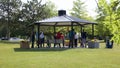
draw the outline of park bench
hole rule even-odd
[[[47,42],[47,46],[50,47],[51,47],[51,44],[54,44],[54,47],[56,47],[56,45],[60,45],[58,46],[61,47],[61,42],[63,45],[63,40],[61,39],[48,39]]]

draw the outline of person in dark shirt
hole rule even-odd
[[[72,47],[73,49],[73,44],[75,32],[74,33],[74,29],[72,29],[69,33],[69,40],[70,38],[69,48]]]
[[[83,32],[81,34],[81,39],[82,43],[81,41],[81,47],[86,47],[86,40],[87,34],[88,33],[84,32],[84,29]]]
[[[31,39],[32,44],[31,48],[34,48],[34,44],[35,38],[35,32],[32,32]]]
[[[44,36],[45,37],[43,32],[41,32],[40,37],[40,41],[41,47],[45,47],[44,46]],[[42,46],[42,45],[43,45],[43,46]]]

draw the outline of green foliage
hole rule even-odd
[[[0,25],[0,26],[5,27],[6,27],[7,31],[6,29],[6,35],[9,39],[10,33],[13,29],[16,29],[13,27],[17,27],[16,24],[18,21],[15,20],[18,20],[18,12],[20,8],[21,2],[20,0],[0,0],[0,13],[1,11],[0,18],[1,22],[0,23],[3,25]]]
[[[72,16],[76,17],[90,21],[94,21],[92,17],[88,15],[88,13],[86,9],[86,5],[84,4],[85,3],[81,1],[83,0],[76,0],[74,1],[73,2],[73,7],[70,13]],[[84,26],[85,31],[90,35],[91,35],[91,29],[92,31],[91,27],[92,28],[91,26],[93,25],[88,25],[90,26]],[[75,30],[78,32],[80,32],[80,25],[79,27],[75,27]]]
[[[55,5],[51,2],[50,1],[45,3],[46,4],[42,4],[42,0],[38,1],[39,0],[34,0],[30,1],[26,1],[28,2],[23,4],[22,14],[20,15],[22,15],[21,18],[23,21],[25,26],[26,25],[27,26],[35,22],[43,19],[48,18],[57,14],[54,12],[56,12]],[[43,26],[39,28],[42,29],[39,31],[42,31],[47,32],[47,31],[49,27]],[[27,34],[30,34],[32,30],[32,29],[31,25],[30,27],[26,27],[27,29],[26,30]],[[36,27],[35,31],[37,29]]]
[[[30,25],[37,21],[42,19],[45,18],[46,14],[44,12],[45,4],[41,4],[42,0],[38,1],[39,0],[30,0],[32,1],[27,1],[27,3],[23,3],[22,8],[20,14],[21,25],[21,29],[18,30],[21,30],[22,34],[27,36],[30,36],[31,32],[33,29],[33,27],[32,26],[28,26]],[[23,30],[25,31],[22,31]],[[24,33],[25,34],[23,34],[23,33]]]
[[[27,3],[22,3],[21,0],[0,0],[0,36],[7,36],[9,33],[9,36],[29,36],[33,28],[30,26],[28,26],[32,24],[36,21],[40,20],[56,15],[56,10],[54,4],[51,2],[50,1],[45,3],[46,4],[42,4],[42,0],[30,0],[30,1],[28,0]],[[4,29],[5,28],[7,29]]]
[[[120,32],[119,34],[120,28],[120,24],[119,26],[120,19],[119,21],[120,14],[119,16],[120,11],[118,10],[120,10],[120,6],[118,5],[120,5],[120,1],[118,0],[111,0],[109,3],[105,0],[99,0],[98,3],[99,7],[98,5],[99,9],[98,11],[99,15],[97,20],[100,24],[101,27],[102,25],[104,30],[102,31],[106,34],[105,35],[113,35],[112,39],[117,43],[120,43],[119,40],[120,42],[120,34],[119,36]],[[105,30],[106,28],[107,30],[108,31]],[[108,33],[109,31],[109,34]]]
[[[45,10],[45,11],[47,14],[46,13],[47,17],[45,18],[54,17],[52,16],[57,16],[57,10],[55,9],[57,9],[55,5],[55,4],[48,0],[46,3]]]
[[[57,16],[57,12],[55,4],[48,0],[45,5],[44,12],[43,13],[45,14],[41,14],[46,16],[42,19],[49,18],[55,16]],[[40,28],[41,30],[39,31],[42,31],[47,34],[48,34],[54,33],[54,29],[53,26],[41,26]]]
[[[83,2],[80,0],[77,0],[73,1],[73,7],[70,13],[71,15],[79,18],[84,18],[82,19],[86,18],[87,12],[86,14],[87,10],[85,8],[84,2]]]

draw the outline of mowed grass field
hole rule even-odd
[[[26,49],[20,49],[20,45],[19,44],[5,43],[0,43],[0,68],[120,68],[120,46],[114,45],[114,48],[112,49],[107,49],[105,48],[105,44],[101,43],[99,49],[95,49],[81,48],[74,48],[70,49],[66,48],[48,48],[44,48]]]

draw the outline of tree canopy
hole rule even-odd
[[[50,1],[45,3],[46,4],[42,4],[42,0],[31,0],[26,2],[28,3],[25,3],[20,0],[0,0],[0,36],[3,37],[18,36],[25,36],[29,35],[32,29],[32,27],[27,26],[35,22],[36,21],[46,18],[53,16],[57,13],[53,12],[56,11],[54,4],[51,2]],[[52,9],[53,8],[55,9]]]
[[[103,0],[98,0],[98,15],[99,13],[97,20],[98,21],[100,26],[99,26],[99,28],[98,32],[102,32],[100,31],[100,27],[101,25],[103,27],[102,31],[105,33],[103,34],[108,36],[112,35],[112,41],[113,39],[116,43],[120,43],[120,31],[119,33],[120,29],[120,23],[119,25],[120,19],[119,20],[120,16],[119,14],[120,12],[120,1],[118,0],[109,0],[111,1]]]
[[[71,10],[70,14],[75,17],[76,17],[87,20],[92,21],[93,21],[93,18],[92,17],[88,15],[88,10],[87,12],[86,6],[84,2],[81,1],[83,0],[76,0],[74,1],[73,2],[73,8]],[[91,29],[92,31],[91,27],[92,29],[91,25],[86,25],[88,26],[84,26],[84,30],[87,31],[87,32],[90,36],[92,34]],[[80,32],[80,27],[75,27],[75,30],[78,32]]]

